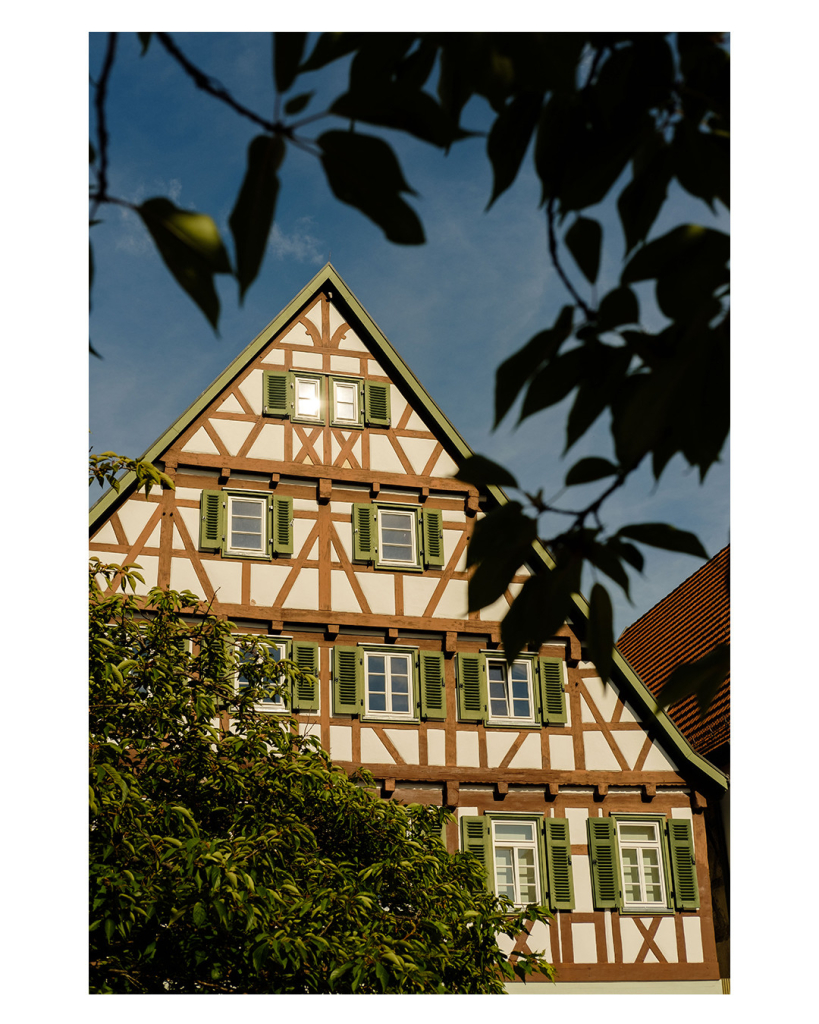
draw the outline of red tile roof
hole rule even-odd
[[[730,642],[729,558],[730,546],[726,547],[624,631],[616,646],[656,697],[676,664],[695,660],[709,652],[718,642]],[[704,719],[700,718],[696,697],[692,695],[672,705],[668,710],[669,715],[697,751],[705,756],[727,743],[730,737],[730,674],[719,689]]]

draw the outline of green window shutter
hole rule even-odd
[[[566,706],[563,679],[563,663],[561,659],[541,657],[539,663],[542,715],[543,724],[565,724],[567,720]]]
[[[293,554],[293,498],[274,495],[269,506],[269,548],[273,554]]]
[[[421,714],[425,719],[442,720],[446,719],[446,705],[444,687],[444,656],[442,652],[426,651],[419,651]]]
[[[568,820],[564,818],[545,818],[544,829],[549,886],[549,905],[551,910],[573,910],[575,905],[571,861],[571,846]]]
[[[674,895],[674,904],[677,910],[697,910],[700,905],[691,826],[690,822],[684,819],[668,819],[666,829],[672,872]]]
[[[309,674],[307,678],[294,681],[292,706],[294,711],[319,711],[318,646],[315,642],[294,641],[292,647],[292,660],[301,671]]]
[[[363,655],[358,647],[336,646],[333,650],[333,713],[350,714],[360,714],[362,710],[363,698]]]
[[[353,548],[354,560],[368,562],[374,560],[377,548],[377,530],[375,508],[374,504],[361,504],[355,503],[353,507]]]
[[[422,509],[423,550],[423,561],[426,568],[434,567],[438,568],[444,566],[444,552],[443,537],[442,514],[441,510],[433,509]]]
[[[199,549],[204,550],[221,550],[225,533],[226,509],[226,497],[223,491],[203,490],[201,495],[200,510],[200,526]]]
[[[458,696],[458,710],[460,721],[484,721],[486,701],[486,676],[485,659],[482,654],[458,653],[457,658],[458,682],[457,692]]]
[[[596,909],[615,908],[621,906],[617,849],[614,818],[591,818],[587,819],[594,905]]]
[[[390,385],[387,383],[365,380],[365,421],[367,425],[390,426]]]
[[[487,886],[490,892],[494,892],[494,869],[490,835],[490,819],[484,816],[462,816],[460,820],[462,850],[473,854],[482,864],[486,873]]]
[[[281,416],[290,415],[292,403],[292,388],[290,384],[290,374],[283,372],[264,371],[263,390],[263,411],[264,415]]]

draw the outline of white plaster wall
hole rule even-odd
[[[321,334],[321,314],[322,300],[319,300],[313,305],[309,311],[303,314],[304,318],[314,325]]]
[[[528,943],[530,950],[543,953],[548,962],[552,960],[551,939],[551,926],[544,922],[538,921],[532,926]],[[558,927],[555,921],[554,928]]]
[[[200,599],[204,599],[204,589],[197,576],[190,558],[172,557],[170,569],[170,588],[177,591],[189,590],[197,595]]]
[[[636,925],[634,919],[624,915],[620,915],[619,922],[623,961],[625,963],[634,963],[643,943],[643,937]],[[646,923],[650,923],[651,919],[646,919]]]
[[[575,911],[580,912],[594,912],[589,856],[583,855],[572,855],[572,867],[575,897]],[[587,836],[584,836],[583,843],[587,843]]]
[[[468,615],[467,581],[457,580],[450,580],[447,584],[444,592],[434,612],[435,617],[467,619]]]
[[[215,419],[209,421],[210,425],[216,432],[225,446],[229,454],[233,456],[237,455],[242,445],[247,438],[253,426],[252,422],[248,421]]]
[[[417,730],[384,729],[385,733],[391,741],[400,755],[406,763],[416,765],[420,763],[419,744],[419,736]]]
[[[624,702],[624,706],[620,718],[620,722],[639,723],[643,720],[634,710],[628,702]]]
[[[310,519],[293,518],[293,545],[294,553],[298,555],[301,554],[302,549],[315,525],[316,520]]]
[[[674,917],[670,916],[662,918],[653,939],[663,955],[669,963],[678,963],[678,955]],[[649,954],[655,961],[659,962],[654,954],[649,949]],[[648,962],[648,955],[645,961]]]
[[[215,410],[224,413],[244,413],[245,411],[234,394],[229,394],[219,406],[215,407]]]
[[[182,449],[183,452],[202,454],[219,454],[215,445],[206,432],[204,427],[200,427]]]
[[[293,511],[304,511],[316,513],[318,508],[317,500],[311,499],[293,498]]]
[[[261,432],[248,451],[248,458],[263,459],[278,462],[284,461],[284,425],[279,423],[263,425]]]
[[[340,570],[332,570],[331,575],[331,606],[334,611],[352,612],[357,613],[361,611],[358,601],[345,573]]]
[[[352,533],[352,522],[345,523],[336,521],[332,524],[337,538],[348,559],[352,561],[353,556]],[[332,549],[332,556],[333,560],[338,560],[337,554],[334,546]]]
[[[702,944],[701,921],[699,917],[691,917],[683,916],[682,921],[687,963],[700,963],[704,961],[704,957]]]
[[[365,728],[361,728],[360,734],[361,752],[361,757],[362,763],[383,764],[395,764],[394,759],[375,732],[371,729]]]
[[[330,725],[330,753],[333,760],[348,762],[352,760],[352,728],[349,726],[338,726]]]
[[[498,767],[519,734],[510,730],[502,732],[494,732],[487,730],[486,734],[487,752],[487,759],[488,767]]]
[[[256,563],[251,563],[250,572],[250,603],[264,607],[269,607],[275,604],[280,590],[290,571],[290,567],[285,565]]]
[[[612,729],[612,734],[618,747],[625,758],[630,769],[634,768],[645,741],[645,734],[641,731]]]
[[[321,371],[323,368],[323,356],[321,352],[293,352],[291,367],[296,370],[300,369],[314,371]]]
[[[579,696],[581,712],[581,722],[586,723],[593,723],[596,721],[593,713],[584,695],[580,694]]]
[[[353,329],[349,326],[345,332],[343,341],[339,347],[347,351],[356,351],[367,352],[369,351]],[[332,313],[331,316],[331,334],[335,329],[333,326]]]
[[[141,554],[134,560],[141,568],[137,570],[144,577],[144,584],[137,581],[135,591],[136,595],[144,595],[148,593],[150,589],[157,585],[158,563],[158,557]]]
[[[603,915],[605,931],[607,962],[613,963],[615,960],[612,919],[613,915],[610,911],[604,911]],[[591,887],[591,880],[589,884]]]
[[[519,749],[510,762],[509,767],[513,769],[526,768],[542,769],[542,760],[540,734],[539,732],[531,732],[526,738]]]
[[[496,941],[498,946],[507,958],[511,953],[515,945],[515,938],[502,933],[496,933]]]
[[[407,456],[414,470],[416,475],[422,475],[425,467],[437,443],[436,439],[416,438],[404,438],[399,439],[399,443]]]
[[[432,471],[431,476],[442,478],[449,478],[453,476],[457,470],[457,465],[446,452],[442,452]]]
[[[418,577],[407,574],[403,578],[403,587],[404,609],[405,616],[422,616],[434,592],[438,582],[437,578],[427,577]]]
[[[108,519],[103,525],[101,529],[96,532],[93,537],[93,541],[103,544],[118,544],[116,534],[110,521]]]
[[[330,361],[332,371],[338,373],[360,375],[360,359],[353,357],[349,357],[332,355]]]
[[[448,567],[455,550],[463,535],[460,531],[448,530],[442,530],[444,550],[445,564]],[[466,571],[467,550],[465,546],[453,570],[459,572]]]
[[[477,806],[471,807],[472,806],[456,807],[456,816],[459,822],[463,816],[478,816],[478,810]],[[459,843],[460,841],[460,832],[459,834]]]
[[[608,770],[617,771],[621,770],[614,753],[609,746],[606,736],[600,731],[583,731],[583,737],[586,767],[587,770]]]
[[[198,546],[200,518],[200,510],[197,508],[184,507],[176,505],[174,516],[179,517],[187,530],[190,539],[194,547]],[[177,534],[175,531],[174,538],[174,546],[180,549],[184,547],[180,536],[178,546],[176,539]]]
[[[405,470],[393,448],[389,436],[371,433],[369,438],[370,444],[370,469],[378,471],[404,474]]]
[[[252,412],[259,416],[262,412],[263,404],[263,371],[257,368],[252,370],[239,384],[239,389],[251,408]]]
[[[588,841],[587,825],[586,824],[588,817],[588,808],[582,808],[566,807],[563,814],[567,819],[569,823],[570,843],[573,845],[586,845]]]
[[[458,730],[456,733],[456,765],[466,767],[479,767],[479,751],[478,734],[475,732],[468,732],[464,730]]]
[[[406,408],[407,403],[403,396],[396,386],[391,383],[390,388],[391,414],[391,423],[394,425],[398,423]],[[369,366],[369,372],[371,375],[378,374],[388,376],[385,370],[378,363],[374,363],[371,359]]]
[[[394,578],[393,574],[373,573],[364,573],[356,572],[355,576],[363,591],[368,604],[373,613],[395,615],[395,589]]]
[[[123,504],[118,511],[119,520],[129,545],[133,545],[148,522],[150,518],[155,512],[157,507],[155,503],[130,499]]]
[[[561,735],[549,735],[550,762],[551,768],[555,770],[574,770],[575,766],[573,745],[573,741],[570,735],[565,736]]]
[[[417,412],[413,409],[407,421],[405,429],[416,431],[428,431],[429,429]]]
[[[427,765],[443,766],[446,764],[445,747],[445,741],[446,733],[444,729],[438,729],[428,728],[427,733]]]
[[[500,622],[505,616],[509,609],[509,605],[505,597],[502,595],[496,601],[480,610],[479,615],[481,621],[492,622]]]
[[[351,523],[352,511],[352,503],[348,501],[331,501],[330,504],[331,513],[336,514],[343,515],[349,518]],[[337,522],[337,526],[342,525]],[[366,504],[367,499],[364,500]]]
[[[283,344],[301,346],[313,346],[313,342],[312,337],[306,327],[299,322],[295,322],[287,332],[279,338],[279,344]]]
[[[174,500],[177,502],[184,500],[195,501],[198,505],[201,500],[202,488],[191,488],[181,486],[177,483],[174,493]]]
[[[604,721],[610,722],[615,709],[619,693],[611,683],[604,683],[600,677],[586,677],[583,681],[590,696]]]
[[[285,351],[275,346],[268,349],[261,360],[262,363],[274,366],[283,366],[285,362]]]
[[[597,947],[594,923],[572,923],[572,939],[574,955],[574,963],[597,963]]]
[[[658,744],[655,741],[648,753],[644,766],[644,771],[677,771],[676,766],[665,754]]]
[[[308,569],[302,568],[298,574],[295,582],[288,596],[283,603],[283,607],[289,607],[310,610],[318,610],[318,569]]]
[[[203,562],[203,566],[216,594],[216,600],[221,603],[241,604],[241,587],[242,563],[225,560],[208,560]]]
[[[692,837],[693,835],[693,813],[691,807],[675,807],[671,809],[671,817],[678,819],[687,819],[692,826]]]
[[[453,522],[461,524],[466,523],[466,516],[463,512],[454,510],[444,509],[442,512],[442,517],[444,522]]]

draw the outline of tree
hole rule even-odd
[[[200,612],[195,594],[152,589],[145,601],[135,596],[139,568],[104,565],[95,559],[90,565],[90,809],[91,991],[97,993],[502,993],[504,981],[538,971],[553,977],[553,968],[538,955],[522,955],[508,962],[497,945],[497,934],[515,936],[530,922],[551,917],[546,907],[517,908],[487,892],[484,867],[470,853],[448,854],[440,840],[441,827],[450,817],[443,809],[374,799],[371,775],[348,779],[312,737],[299,735],[294,718],[257,711],[257,702],[309,680],[289,661],[278,661],[264,640],[236,642],[231,623]],[[236,687],[238,657],[243,685]]]
[[[178,209],[168,198],[155,197],[136,206],[108,193],[105,99],[118,41],[113,32],[94,92],[98,143],[92,147],[92,223],[105,203],[129,207],[141,218],[172,274],[215,327],[220,313],[213,275],[232,274],[243,297],[258,273],[275,215],[281,165],[290,147],[306,149],[320,161],[334,196],[371,218],[395,244],[423,244],[422,222],[404,197],[413,193],[389,144],[369,127],[395,129],[445,151],[477,133],[460,124],[468,100],[480,96],[493,112],[485,148],[495,176],[489,206],[512,186],[529,151],[540,182],[550,260],[570,299],[557,317],[496,370],[495,427],[502,422],[522,393],[521,420],[574,395],[566,427],[566,453],[605,412],[610,416],[615,458],[583,457],[567,471],[566,487],[605,480],[599,495],[583,508],[563,508],[541,490],[525,490],[505,469],[479,456],[460,467],[462,480],[517,488],[521,498],[485,517],[470,544],[469,608],[485,607],[501,595],[537,537],[551,554],[555,569],[530,579],[501,624],[504,649],[513,660],[526,643],[537,645],[571,614],[585,563],[629,592],[628,568],[643,571],[642,545],[708,557],[697,537],[665,523],[635,523],[609,533],[600,514],[606,501],[647,460],[657,481],[677,453],[704,478],[725,446],[729,424],[729,236],[696,224],[681,224],[657,238],[651,234],[673,181],[712,208],[729,205],[729,68],[727,47],[721,33],[527,33],[330,33],[320,36],[308,55],[305,32],[273,35],[273,120],[246,108],[188,59],[168,33],[140,33],[144,52],[157,41],[197,87],[262,130],[249,144],[246,171],[228,222],[235,252],[232,262],[214,220],[202,213]],[[614,193],[625,245],[620,284],[598,300],[595,291],[603,245],[616,245],[597,220],[582,213]],[[614,638],[610,596],[600,582],[590,592],[588,649],[603,676],[609,676]],[[299,75],[349,59],[349,86],[326,110],[306,114],[313,93],[297,91]],[[694,666],[674,692],[675,700],[710,685],[714,666]],[[651,283],[664,326],[651,332],[640,322],[646,284]],[[542,537],[538,520],[545,514],[565,515],[566,528]],[[309,126],[327,117],[343,124],[312,137]],[[567,269],[569,256],[587,284],[579,290]]]

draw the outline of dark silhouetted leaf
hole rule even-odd
[[[141,56],[144,56],[148,50],[153,33],[151,32],[145,32],[143,33],[137,33],[139,39],[141,44]]]
[[[446,150],[455,139],[465,138],[472,133],[459,128],[446,112],[429,94],[406,85],[385,81],[377,86],[346,93],[335,100],[330,108],[333,113],[351,120],[398,129]]]
[[[588,353],[584,347],[578,347],[554,358],[534,376],[528,388],[522,407],[519,422],[541,410],[559,402],[569,394],[584,378],[587,370],[589,359]]]
[[[519,558],[500,558],[492,557],[481,561],[468,581],[468,611],[476,611],[493,603],[503,595],[521,563]]]
[[[638,548],[631,544],[616,537],[611,537],[608,542],[608,546],[617,551],[622,559],[627,562],[639,572],[642,572],[644,564],[644,559]]]
[[[467,565],[471,566],[488,558],[506,558],[520,553],[518,564],[522,562],[530,546],[537,536],[537,525],[534,520],[523,514],[522,506],[519,502],[513,501],[492,509],[486,516],[476,522],[467,550]]]
[[[691,124],[687,118],[682,118],[676,126],[672,148],[675,174],[683,188],[704,201],[713,209],[714,198],[720,199],[726,207],[730,208],[730,141],[727,137],[703,131]]]
[[[96,159],[96,150],[92,143],[89,139],[89,164],[93,164]]]
[[[314,91],[302,93],[290,99],[284,106],[284,111],[286,115],[294,115],[300,113],[308,104],[314,95]]]
[[[597,313],[597,330],[603,332],[627,324],[635,324],[639,322],[639,304],[635,294],[629,287],[618,287],[605,295],[601,301]]]
[[[552,328],[539,332],[520,350],[501,364],[496,372],[495,405],[495,428],[499,425],[525,384],[539,367],[557,353],[562,343],[571,334],[574,306],[564,306]]]
[[[595,583],[592,589],[589,605],[589,614],[587,644],[590,659],[594,664],[604,683],[611,677],[614,644],[612,606],[608,592],[601,584]]]
[[[678,529],[667,523],[643,523],[624,527],[617,531],[617,536],[628,538],[655,547],[671,551],[680,552],[707,559],[708,555],[698,538],[692,533]]]
[[[280,135],[260,135],[252,140],[248,148],[246,173],[235,205],[229,219],[229,224],[234,240],[236,252],[236,271],[242,300],[246,291],[257,275],[263,259],[274,217],[279,181],[277,174],[285,153],[285,144]]]
[[[455,478],[467,483],[471,483],[478,487],[494,484],[501,486],[517,487],[517,481],[507,469],[481,455],[472,455],[463,460],[460,464]]]
[[[599,272],[600,254],[602,242],[602,230],[598,221],[587,218],[578,217],[566,233],[565,242],[577,264],[586,278],[591,284],[595,283]]]
[[[665,708],[692,694],[696,694],[701,717],[704,717],[718,690],[727,677],[730,667],[730,649],[728,643],[721,643],[697,661],[678,665],[671,673],[659,694],[658,701],[660,707]]]
[[[589,545],[585,551],[586,558],[594,565],[618,584],[630,600],[630,580],[620,560],[620,554],[616,546],[609,543],[602,544],[596,542]]]
[[[284,93],[290,88],[299,72],[299,66],[302,60],[307,37],[307,32],[275,32],[273,36],[273,54],[274,76],[276,88],[279,93]]]
[[[311,53],[299,69],[300,73],[316,70],[347,55],[357,49],[366,38],[367,33],[359,32],[328,32],[322,34],[318,39]]]
[[[436,44],[428,40],[423,40],[416,50],[406,56],[396,70],[396,80],[401,84],[410,86],[416,89],[421,89],[428,79],[433,69],[437,55],[438,49]]]
[[[579,589],[579,566],[573,565],[538,574],[528,579],[501,622],[501,638],[507,662],[512,663],[528,643],[534,651],[545,641],[555,636],[568,617],[572,607],[571,594]]]
[[[587,457],[582,459],[571,468],[567,474],[565,482],[567,486],[579,485],[595,481],[618,473],[618,467],[605,459],[597,457]]]
[[[494,180],[492,193],[487,209],[489,209],[498,197],[514,182],[536,125],[543,99],[542,94],[526,93],[514,98],[510,104],[504,108],[493,123],[487,142],[487,152],[493,168]]]
[[[640,249],[631,259],[622,272],[621,283],[628,284],[643,280],[657,278],[675,272],[681,272],[688,265],[706,255],[712,260],[716,255],[724,264],[729,254],[729,238],[723,233],[696,224],[686,224],[677,227]]]
[[[392,149],[382,139],[353,132],[331,131],[319,136],[318,143],[322,150],[321,161],[331,188],[338,199],[359,209],[382,229],[389,240],[401,244],[422,244],[425,240],[422,226],[416,214],[400,197],[399,192],[414,193],[405,180]]]
[[[168,268],[181,286],[200,308],[215,329],[218,323],[219,303],[212,276],[217,273],[231,273],[231,266],[216,225],[208,215],[179,209],[166,198],[158,197],[147,200],[137,209]]]
[[[626,255],[646,239],[666,199],[668,187],[673,171],[668,146],[660,139],[654,146],[650,154],[638,169],[636,159],[633,179],[623,190],[617,200],[618,210],[626,241]]]

